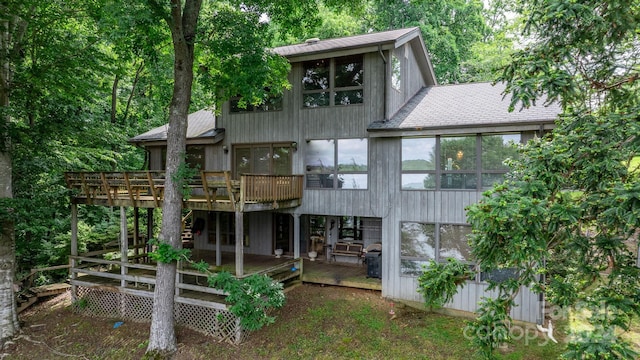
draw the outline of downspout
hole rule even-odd
[[[381,45],[378,45],[378,47],[379,53],[384,64],[384,71],[383,92],[384,97],[383,106],[383,119],[385,122],[388,121],[387,114],[387,103],[388,99],[387,98],[388,94],[387,87],[387,77],[388,73],[387,64],[387,60],[384,55],[382,49]]]

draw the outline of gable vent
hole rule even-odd
[[[304,42],[308,45],[312,45],[317,43],[321,40],[318,38],[312,38],[308,39]]]

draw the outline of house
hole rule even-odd
[[[438,86],[425,44],[417,27],[327,40],[310,39],[304,43],[272,49],[289,60],[291,89],[259,106],[240,107],[237,97],[225,103],[217,117],[204,109],[189,116],[187,161],[203,170],[193,183],[193,196],[184,202],[200,226],[193,236],[193,251],[211,251],[216,254],[216,265],[223,266],[222,254],[234,253],[236,276],[244,276],[247,256],[272,256],[277,248],[282,250],[283,258],[298,262],[297,270],[308,263],[310,251],[330,267],[350,262],[360,266],[361,256],[331,256],[337,243],[358,244],[361,248],[380,243],[380,279],[376,279],[384,297],[408,301],[423,301],[417,290],[417,277],[426,262],[453,257],[473,264],[465,236],[471,231],[466,221],[465,207],[479,200],[483,191],[502,179],[507,170],[503,161],[515,154],[512,143],[522,143],[552,129],[560,107],[540,106],[509,113],[502,86],[484,83]],[[166,128],[157,128],[130,140],[149,151],[149,172],[138,174],[67,174],[69,187],[78,189],[73,203],[153,209],[161,204],[161,186]],[[486,278],[509,275],[505,273],[479,274],[446,307],[473,313],[481,296],[488,296]],[[543,303],[537,295],[523,288],[511,313],[514,319],[530,322],[541,321]],[[126,249],[145,247],[139,240],[122,238],[123,259],[127,259]],[[133,281],[154,282],[122,273],[122,287]],[[71,248],[74,261],[89,261]],[[188,291],[195,285],[184,285]]]

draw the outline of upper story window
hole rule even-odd
[[[303,107],[315,107],[341,105],[359,104],[363,102],[363,55],[354,55],[336,58],[308,61],[303,64],[304,72],[302,81],[303,87]]]
[[[393,88],[399,91],[401,90],[402,78],[401,67],[401,63],[399,58],[394,54],[392,54],[391,59],[391,84]]]
[[[514,134],[500,134],[448,137],[442,136],[418,138],[402,138],[402,190],[411,190],[463,189],[480,190],[491,187],[494,183],[502,181],[505,173],[509,170],[504,161],[509,158],[516,158],[518,154],[516,144],[521,143],[521,136],[518,132]]]
[[[368,183],[368,143],[367,139],[358,138],[356,139],[346,139],[312,140],[308,141],[305,154],[306,184],[306,188],[330,188],[353,189],[367,189]]]
[[[261,104],[255,106],[249,103],[245,103],[242,98],[237,96],[230,99],[230,113],[255,112],[278,111],[282,110],[283,106],[283,98],[282,93],[278,95],[267,95]]]

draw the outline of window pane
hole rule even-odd
[[[435,259],[435,225],[411,222],[404,222],[401,226],[401,256],[406,257],[413,257],[427,260],[431,259]]]
[[[401,64],[399,58],[394,54],[393,53],[391,60],[391,83],[393,88],[397,90],[401,90]]]
[[[363,103],[363,90],[351,90],[349,91],[337,91],[335,94],[334,101],[335,105],[343,105],[358,104]]]
[[[192,168],[201,170],[205,170],[205,151],[204,146],[186,146],[186,163]]]
[[[482,136],[482,169],[487,170],[509,170],[508,166],[503,163],[508,158],[517,158],[518,154],[516,144],[520,144],[520,134],[503,134],[501,135],[492,135]]]
[[[240,175],[251,172],[251,162],[250,164],[251,156],[251,148],[235,148],[235,179],[239,179]]]
[[[441,179],[440,188],[445,189],[477,189],[477,175],[474,173],[448,173],[441,175]]]
[[[367,189],[367,181],[368,177],[367,174],[338,174],[338,188],[347,189]]]
[[[334,174],[319,174],[308,173],[306,176],[306,188],[334,188]]]
[[[482,176],[482,187],[486,189],[491,188],[495,183],[499,183],[504,181],[505,177],[505,175],[501,173],[483,173]]]
[[[292,171],[291,156],[291,148],[287,146],[285,147],[274,147],[273,151],[274,151],[273,157],[274,165],[274,169],[273,173],[276,175],[290,175]]]
[[[329,92],[323,92],[319,93],[309,93],[303,95],[303,103],[304,107],[313,107],[328,106],[330,98],[329,97]]]
[[[425,261],[411,260],[401,259],[401,275],[416,276],[421,275],[423,271],[423,267],[429,266],[429,261]]]
[[[402,174],[402,189],[418,189],[422,190],[427,189],[431,190],[435,189],[435,182],[436,178],[435,174]]]
[[[402,171],[421,170],[435,170],[435,152],[436,138],[406,138],[402,140]]]
[[[330,59],[322,59],[320,60],[309,61],[304,63],[304,75],[302,80],[303,84],[303,89],[307,90],[328,89],[330,85],[329,83],[330,63]]]
[[[270,147],[255,147],[253,153],[253,169],[251,169],[251,172],[257,174],[270,174],[270,170],[271,156]]]
[[[338,171],[343,172],[348,172],[367,171],[368,157],[367,139],[338,139]]]
[[[470,261],[472,260],[470,247],[466,236],[471,233],[471,227],[463,225],[440,225],[440,241],[439,260],[443,261],[447,258],[453,258],[462,261]]]
[[[334,140],[310,140],[307,145],[305,155],[305,164],[306,172],[320,173],[333,172],[335,161],[335,144]]]
[[[476,170],[476,136],[470,137],[442,137],[440,140],[440,152],[441,170],[449,171],[462,170]]]
[[[353,56],[341,57],[335,59],[335,87],[341,87],[362,86],[363,82],[363,59],[362,55],[355,55]]]
[[[275,111],[282,110],[282,103],[283,99],[282,94],[276,96],[274,95],[267,96],[263,103],[259,105],[259,106],[255,108],[259,111]]]

